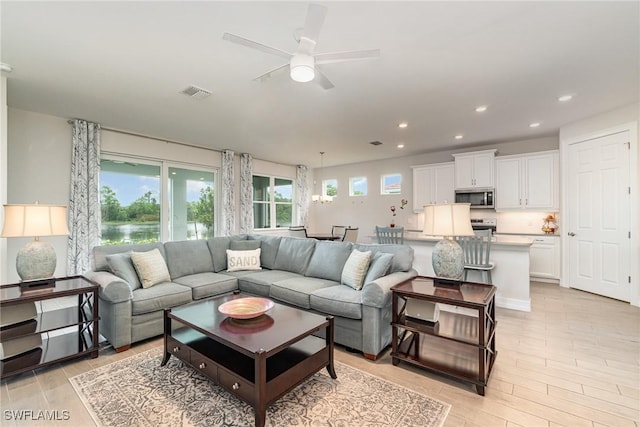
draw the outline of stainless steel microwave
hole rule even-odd
[[[482,189],[462,190],[455,190],[455,203],[470,203],[472,208],[481,208],[492,209],[495,207],[494,202],[494,189],[490,188],[486,188]]]

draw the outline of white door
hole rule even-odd
[[[568,235],[569,253],[569,286],[578,289],[625,301],[630,301],[630,186],[630,152],[629,147],[630,135],[627,131],[569,145],[568,153],[569,162],[567,227],[565,231]]]

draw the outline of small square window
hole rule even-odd
[[[367,196],[367,177],[351,177],[349,181],[349,196]]]
[[[322,181],[322,195],[336,197],[338,193],[337,192],[338,184],[337,179],[328,179]]]
[[[394,174],[381,175],[381,195],[397,195],[401,194],[402,175],[398,173]]]

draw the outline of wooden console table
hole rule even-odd
[[[463,282],[459,287],[434,285],[433,279],[426,277],[417,277],[392,287],[392,363],[397,366],[402,361],[439,373],[475,384],[477,393],[483,396],[497,355],[495,343],[496,322],[495,317],[495,286],[479,283]],[[439,321],[434,324],[410,317],[406,315],[406,305],[409,298],[441,304]]]
[[[99,342],[98,319],[98,285],[82,276],[55,278],[55,286],[41,289],[23,290],[19,283],[0,286],[0,307],[2,323],[0,330],[0,343],[3,347],[3,357],[0,363],[0,379],[56,363],[89,355],[93,358],[98,357]],[[44,300],[59,298],[68,296],[78,296],[77,305],[43,312],[36,312],[35,304]],[[56,332],[69,327],[76,329],[76,333],[68,333],[60,334]],[[16,323],[10,320],[11,315],[17,316]],[[20,313],[28,313],[25,318],[20,317]]]

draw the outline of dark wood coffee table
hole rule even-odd
[[[277,303],[266,313],[254,319],[238,320],[229,318],[218,311],[218,307],[225,302],[250,295],[234,293],[164,311],[164,356],[161,365],[165,365],[172,354],[254,408],[256,426],[265,426],[266,407],[326,366],[331,378],[336,378],[333,357],[333,316],[325,317]],[[325,339],[311,335],[325,328]]]

